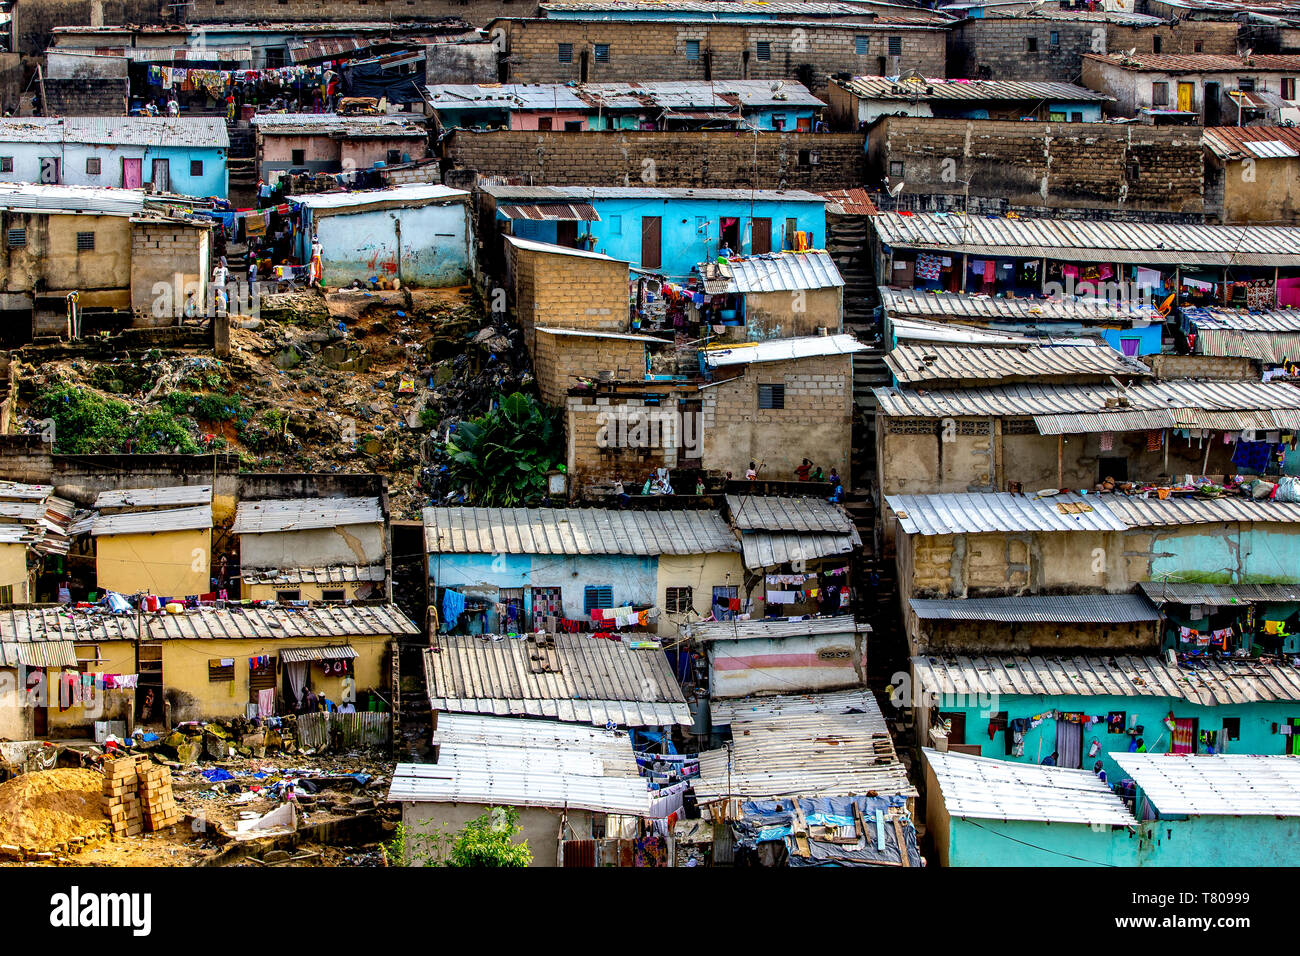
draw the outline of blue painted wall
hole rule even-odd
[[[153,159],[168,159],[169,175],[172,192],[200,198],[215,197],[224,199],[228,197],[228,176],[224,149],[177,146],[150,146],[143,167],[144,182],[149,183],[153,179]],[[201,162],[201,171],[191,173],[193,161]]]
[[[570,556],[558,555],[457,554],[429,556],[430,586],[460,589],[481,586],[504,588],[560,587],[565,616],[571,618],[584,618],[584,587],[607,585],[612,588],[614,606],[657,604],[658,558],[650,556],[611,555]],[[531,593],[525,589],[525,611],[531,613]]]
[[[1292,583],[1300,563],[1300,537],[1283,526],[1232,524],[1197,526],[1196,531],[1158,536],[1150,569],[1150,579],[1201,583],[1236,584]]]
[[[656,271],[684,279],[699,262],[718,255],[718,221],[724,217],[740,218],[740,248],[732,248],[738,254],[749,255],[752,251],[749,223],[751,218],[770,218],[773,250],[781,249],[787,217],[796,219],[798,229],[812,234],[811,248],[825,248],[826,233],[824,203],[819,201],[761,200],[753,202],[739,197],[725,200],[694,198],[598,199],[591,201],[601,220],[583,224],[596,239],[593,251],[631,262],[634,267],[643,267],[641,246],[642,217],[661,217],[661,264]],[[514,235],[544,242],[556,242],[556,223],[519,220],[514,223]]]
[[[966,745],[979,745],[981,756],[1022,763],[1039,763],[1056,749],[1057,720],[1048,716],[1024,735],[1024,756],[1007,755],[1003,733],[999,730],[991,740],[987,732],[990,712],[1006,711],[1009,719],[1030,717],[1049,711],[1104,716],[1112,712],[1125,712],[1125,727],[1135,714],[1147,752],[1170,752],[1172,736],[1162,722],[1171,710],[1176,718],[1196,718],[1200,730],[1222,732],[1224,717],[1240,719],[1240,739],[1228,741],[1222,752],[1238,754],[1284,755],[1291,738],[1275,731],[1291,717],[1300,717],[1300,702],[1259,702],[1226,706],[1202,706],[1168,698],[1104,696],[1086,697],[1061,697],[1001,695],[994,704],[973,702],[966,706],[945,706],[941,699],[938,709],[943,713],[961,712],[966,715]],[[1095,760],[1101,759],[1110,784],[1126,776],[1108,754],[1127,751],[1135,736],[1108,733],[1106,723],[1092,724],[1083,730],[1083,769],[1092,770]],[[1086,754],[1094,737],[1100,745],[1099,755],[1091,758]]]

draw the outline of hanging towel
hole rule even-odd
[[[455,626],[466,607],[465,596],[460,593],[449,588],[444,590],[442,609],[444,627],[449,629]]]

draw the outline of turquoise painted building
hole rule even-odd
[[[957,657],[917,656],[911,661],[917,739],[927,743],[946,730],[947,745],[978,756],[1036,766],[1056,752],[1059,766],[1092,771],[1098,761],[1112,782],[1123,773],[1115,757],[1133,752],[1278,756],[1300,752],[1300,670],[1285,664],[1255,660],[1185,660],[1173,665],[1162,657]]]
[[[1125,768],[1123,780],[1107,783],[1088,771],[1051,767],[1024,767],[967,755],[926,749],[923,753],[927,788],[927,827],[942,866],[1204,867],[1300,865],[1300,760],[1286,757],[1118,755]]]
[[[739,256],[796,248],[801,233],[807,248],[824,248],[826,238],[825,197],[801,190],[694,189],[677,188],[485,186],[483,192],[499,233],[592,251],[630,262],[634,268],[662,274],[678,280],[687,278],[698,263],[717,257],[721,244]]]

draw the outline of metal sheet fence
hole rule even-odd
[[[343,735],[343,745],[350,748],[387,746],[391,739],[391,715],[387,713],[371,712],[360,712],[351,714],[319,713],[297,717],[298,742],[302,748],[320,749],[329,743],[333,728],[339,728]]]

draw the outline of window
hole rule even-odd
[[[758,388],[758,409],[785,409],[785,398],[784,385],[770,384],[766,385],[760,384]]]
[[[234,671],[234,659],[230,658],[208,659],[208,679],[210,683],[227,682],[233,682],[235,678]]]
[[[301,600],[301,592],[296,588],[291,590],[276,590],[276,602],[289,602]]]
[[[691,610],[693,604],[691,587],[667,587],[666,592],[666,612],[671,613],[685,613]]]
[[[202,177],[204,170],[204,164],[202,160],[191,160],[190,165],[190,175],[194,177]]]
[[[763,61],[771,60],[770,41],[757,41],[756,46],[756,56],[758,60]]]
[[[1156,82],[1152,84],[1152,102],[1153,106],[1168,106],[1169,87],[1167,82]]]
[[[610,215],[608,223],[608,227],[610,234],[617,235],[622,235],[622,219],[621,215]]]
[[[1135,181],[1139,180],[1140,170],[1138,162],[1128,162],[1126,166],[1126,172],[1127,178],[1131,181]]]
[[[1293,77],[1284,77],[1281,81],[1281,98],[1291,101],[1296,100],[1296,79]]]
[[[858,55],[866,55],[869,51],[869,37],[864,35],[857,35],[855,38],[855,53]]]
[[[1240,726],[1241,722],[1239,717],[1223,717],[1223,736],[1228,740],[1236,740],[1240,739]]]
[[[687,40],[685,44],[685,56],[687,60],[694,61],[700,58],[700,40]]]
[[[1049,122],[1066,122],[1067,118],[1066,113],[1059,111],[1051,111],[1048,115]]]
[[[772,128],[777,131],[784,130],[786,122],[786,116],[783,114],[774,114],[772,118]]]
[[[85,171],[87,175],[96,176],[101,175],[101,159],[96,157],[86,158]]]
[[[1027,37],[1025,41],[1026,45],[1025,50],[1032,53],[1038,51],[1038,37]]]
[[[1238,91],[1254,91],[1256,87],[1254,78],[1248,77],[1238,77]]]
[[[1060,47],[1060,34],[1056,31],[1051,31],[1049,34],[1049,46],[1054,47]]]
[[[391,149],[386,152],[386,163],[389,165],[396,165],[401,163],[401,157],[402,155],[400,150]]]
[[[7,244],[10,248],[18,248],[25,247],[26,243],[26,232],[25,228],[10,228],[7,232],[6,238]]]
[[[604,44],[598,43],[594,45],[594,60],[598,63],[606,63],[610,62],[610,48],[609,44]]]
[[[725,585],[713,587],[712,608],[715,620],[733,620],[740,607],[738,586]]]
[[[328,589],[322,591],[322,601],[329,602],[341,602],[346,600],[346,592],[342,589]]]
[[[14,158],[11,156],[0,157],[0,172],[13,172],[14,168]]]
[[[291,152],[291,163],[295,166],[302,166],[305,162],[305,149],[293,149]]]
[[[573,59],[573,43],[560,43],[558,46],[558,62],[563,63],[571,63]]]
[[[900,36],[890,36],[888,39],[887,51],[889,56],[902,56],[902,41]]]
[[[276,658],[272,657],[254,658],[255,663],[249,666],[249,699],[251,703],[257,703],[259,690],[269,689],[274,690],[276,683]]]
[[[1193,46],[1193,53],[1203,53],[1203,40],[1195,40]]]
[[[1162,52],[1162,37],[1157,35],[1153,37],[1152,44],[1152,53],[1158,54]]]
[[[904,162],[891,160],[889,164],[889,174],[891,179],[898,178],[902,178],[904,175]]]
[[[1080,123],[1084,122],[1084,114],[1081,112],[1072,112],[1070,115],[1070,121],[1076,123]]]
[[[77,232],[76,237],[76,247],[77,251],[93,251],[95,248],[95,235],[93,231],[88,232]]]
[[[565,121],[564,126],[564,130],[568,132],[575,132],[582,131],[583,125],[581,120],[574,120],[572,121]]]
[[[585,586],[584,591],[584,614],[588,617],[593,609],[609,609],[613,607],[612,586],[603,585],[601,586]]]

